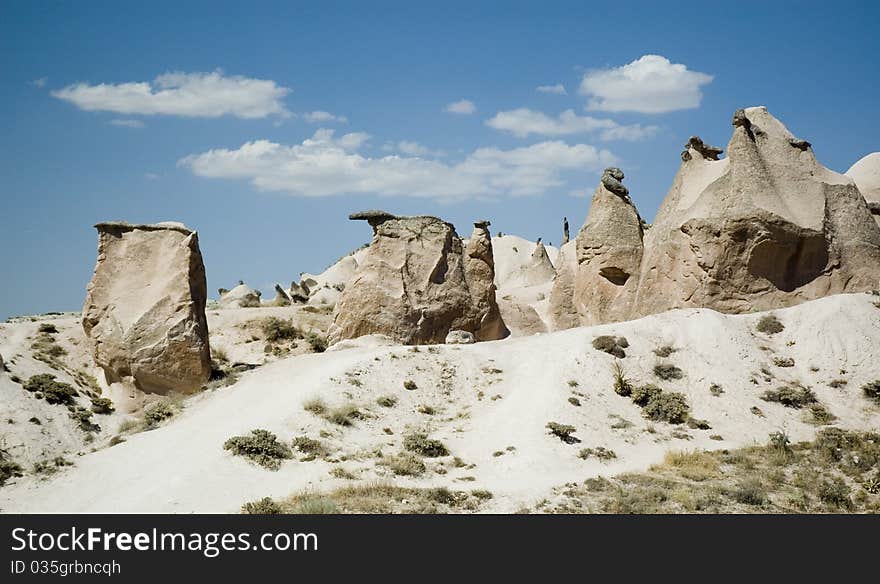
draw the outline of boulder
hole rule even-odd
[[[198,243],[198,234],[179,223],[161,223],[153,225],[136,225],[120,222],[96,224],[99,236],[97,264],[88,287],[82,314],[83,329],[91,344],[95,363],[103,369],[108,383],[129,380],[146,393],[195,392],[208,380],[212,368],[205,306],[207,295],[205,270]]]
[[[219,302],[220,308],[252,308],[261,306],[261,291],[253,289],[241,282],[240,284],[223,294],[223,289],[220,290],[221,294]]]
[[[445,341],[446,344],[471,344],[475,343],[475,338],[473,333],[461,330],[452,330],[447,335]]]
[[[329,344],[370,334],[384,334],[404,344],[443,343],[450,330],[462,330],[473,333],[478,340],[500,338],[508,333],[495,303],[491,244],[485,226],[476,229],[466,251],[453,225],[433,216],[398,217],[380,210],[350,215],[351,220],[367,220],[373,228],[373,239],[363,256],[352,279],[344,288],[334,311],[334,320],[328,334]]]
[[[777,308],[836,293],[871,290],[880,277],[880,230],[853,181],[820,165],[807,141],[796,138],[762,106],[736,111],[733,134],[727,148],[728,158],[719,159],[690,142],[681,166],[646,238],[635,309],[630,317],[645,315],[680,307],[708,307],[723,312],[734,313]]]

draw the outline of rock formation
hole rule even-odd
[[[830,294],[869,290],[880,280],[880,229],[872,219],[862,196],[849,179],[822,166],[816,159],[808,142],[796,138],[764,107],[737,110],[733,118],[734,132],[727,148],[728,158],[718,160],[691,146],[645,240],[645,254],[633,317],[680,307],[705,306],[724,312],[745,312],[788,306]]]
[[[287,292],[277,283],[273,286],[276,294],[273,304],[276,306],[289,306],[291,303],[291,298]]]
[[[220,295],[219,304],[221,308],[248,308],[261,306],[261,291],[253,289],[240,281],[239,285],[224,293],[224,289],[219,289]]]
[[[570,236],[569,223],[567,217],[564,217],[563,222],[563,235],[562,246],[569,242]]]
[[[208,380],[212,368],[205,308],[207,297],[205,270],[198,243],[197,233],[178,223],[161,223],[153,225],[135,225],[119,222],[96,224],[99,235],[97,264],[88,288],[82,315],[83,328],[92,345],[95,362],[101,367],[110,383],[130,378],[142,391],[158,393],[196,391]]]
[[[292,302],[303,303],[308,301],[309,297],[309,289],[305,285],[294,282],[291,282],[288,292],[287,292],[289,297]]]
[[[580,326],[580,319],[574,304],[575,286],[575,279],[578,268],[577,259],[577,241],[571,241],[560,248],[556,265],[556,273],[551,291],[549,305],[549,318],[551,327],[555,330],[565,329]]]
[[[462,330],[473,333],[478,340],[502,339],[507,333],[495,301],[494,266],[487,222],[478,223],[466,251],[452,224],[430,216],[398,217],[381,210],[351,214],[350,220],[368,220],[375,234],[353,278],[346,286],[335,309],[334,320],[328,335],[330,343],[374,333],[387,335],[399,342],[409,344],[443,343],[450,330]]]
[[[476,341],[473,333],[467,331],[457,330],[452,330],[447,335],[445,339],[445,344],[472,344]]]
[[[610,168],[605,170],[594,193],[588,216],[576,239],[573,280],[561,278],[554,283],[555,290],[551,292],[551,305],[555,294],[557,301],[564,294],[572,293],[569,310],[573,309],[578,324],[587,325],[628,318],[638,283],[643,247],[643,222],[629,196],[628,190],[622,183],[625,174],[618,168]],[[558,313],[560,306],[551,310],[555,328],[563,328],[571,322],[569,315]]]
[[[556,276],[556,271],[550,259],[545,247],[539,238],[532,253],[528,264],[525,268],[525,283],[530,286],[538,285],[546,283],[552,280]]]
[[[845,174],[854,180],[861,193],[865,199],[870,210],[873,215],[876,222],[880,225],[880,152],[875,152],[864,157],[854,164]]]

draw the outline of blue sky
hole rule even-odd
[[[376,207],[402,214],[435,214],[451,221],[466,236],[474,219],[491,218],[494,230],[558,243],[563,215],[576,227],[583,221],[602,167],[612,160],[626,172],[626,183],[643,216],[652,219],[677,170],[682,146],[691,134],[725,147],[734,109],[764,104],[797,135],[811,141],[821,162],[841,173],[865,154],[880,149],[877,104],[880,44],[876,31],[880,10],[865,3],[720,3],[689,6],[650,2],[450,2],[437,3],[333,2],[178,2],[4,2],[0,11],[0,142],[2,274],[0,316],[79,308],[95,262],[97,221],[120,219],[135,222],[178,220],[199,231],[211,291],[241,279],[262,288],[296,279],[301,271],[316,272],[370,238],[368,226],[345,220],[350,211]]]

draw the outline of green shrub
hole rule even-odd
[[[676,348],[670,345],[664,345],[653,350],[653,353],[657,356],[662,358],[666,358],[678,350]]]
[[[327,514],[335,514],[340,512],[337,506],[330,498],[317,494],[307,494],[297,498],[296,502],[291,509],[289,513],[296,514],[310,515]]]
[[[61,382],[55,380],[55,376],[50,374],[39,374],[30,377],[23,387],[26,390],[33,393],[39,393],[48,403],[53,404],[74,405],[75,399],[79,394],[71,385]]]
[[[640,407],[645,407],[651,399],[653,397],[662,393],[662,389],[653,384],[647,384],[632,389],[632,392],[630,396],[633,402]]]
[[[446,456],[450,453],[447,448],[440,440],[431,439],[424,433],[415,432],[405,435],[403,445],[406,450],[430,458]]]
[[[164,421],[174,416],[176,412],[173,406],[167,401],[163,400],[155,403],[147,408],[144,412],[144,421],[146,429],[152,429],[157,427]]]
[[[630,396],[633,389],[631,382],[626,378],[624,370],[620,362],[616,361],[612,364],[613,386],[615,393],[624,397]]]
[[[416,383],[412,380],[405,380],[403,385],[406,390],[415,390],[418,388]]]
[[[263,429],[256,429],[246,436],[235,436],[227,440],[223,446],[224,450],[228,450],[237,455],[242,456],[270,470],[278,470],[283,460],[292,458],[292,452],[289,447],[279,442],[275,434]]]
[[[294,449],[307,455],[307,460],[313,460],[319,456],[323,456],[326,452],[324,445],[320,441],[304,436],[300,436],[293,440],[292,445]]]
[[[483,500],[488,500],[493,498],[494,496],[491,491],[478,489],[471,491],[471,495],[478,499]]]
[[[765,401],[779,403],[787,407],[798,409],[817,402],[815,394],[808,388],[796,385],[787,385],[773,389],[767,390],[762,394],[761,399]]]
[[[784,330],[784,326],[775,315],[765,315],[760,318],[756,326],[757,331],[767,334],[775,334]]]
[[[115,409],[112,402],[109,398],[97,397],[93,397],[91,400],[91,408],[94,413],[99,414],[109,414],[116,410]]]
[[[241,508],[241,514],[267,515],[282,514],[282,508],[272,499],[266,496],[265,498],[246,503]]]
[[[819,499],[824,502],[839,508],[849,509],[853,506],[850,497],[850,488],[842,478],[838,477],[834,477],[829,480],[824,480],[819,484],[818,491]]]
[[[809,408],[811,416],[810,422],[820,425],[826,425],[832,423],[837,420],[837,417],[826,409],[825,406],[819,403],[809,404]]]
[[[751,478],[741,481],[731,494],[734,500],[740,503],[757,506],[763,505],[767,498],[767,493],[760,480],[756,478]]]
[[[418,476],[422,474],[426,471],[426,466],[422,460],[413,454],[406,452],[401,453],[383,458],[382,464],[388,466],[395,475],[404,476]]]
[[[364,415],[355,404],[347,403],[336,407],[328,411],[324,414],[324,418],[330,422],[342,426],[351,426],[354,420],[361,420],[366,419]]]
[[[773,362],[776,367],[785,368],[789,368],[795,366],[795,360],[790,357],[774,357]]]
[[[681,379],[683,376],[682,370],[673,364],[665,363],[658,363],[653,368],[654,375],[663,380]]]
[[[614,451],[601,446],[593,448],[585,448],[580,450],[578,457],[585,460],[591,457],[595,457],[601,461],[606,461],[616,459],[617,455]]]
[[[100,426],[93,423],[91,418],[93,414],[93,412],[84,408],[76,407],[70,414],[71,419],[77,422],[79,428],[86,432],[100,432]]]
[[[629,343],[625,337],[616,337],[609,335],[604,335],[597,337],[591,342],[594,349],[610,354],[618,358],[624,358],[626,355],[624,349],[628,347]]]
[[[38,328],[38,333],[53,334],[59,333],[55,325],[51,323],[41,323]]]
[[[23,470],[21,466],[10,459],[8,453],[4,450],[0,449],[0,486],[3,486],[8,479],[15,477],[21,477]]]
[[[580,440],[572,435],[576,430],[574,426],[551,421],[546,424],[546,428],[550,429],[550,434],[554,435],[567,444],[572,444],[580,442]]]
[[[676,392],[662,392],[652,396],[644,407],[644,413],[649,419],[657,421],[664,421],[673,424],[680,424],[687,420],[689,412],[689,407],[686,398],[683,394]]]
[[[433,406],[422,404],[417,407],[417,412],[427,415],[434,415],[438,412]]]
[[[290,321],[274,317],[269,317],[262,320],[260,324],[261,330],[266,341],[273,343],[285,340],[292,340],[300,337],[299,333],[293,324],[291,319]]]
[[[305,336],[305,340],[309,345],[312,351],[316,353],[321,353],[327,350],[327,342],[326,338],[316,333],[312,332],[308,332]]]
[[[687,417],[687,423],[688,427],[692,429],[707,430],[711,429],[711,425],[708,421],[691,417]]]
[[[581,403],[579,399],[575,397],[572,396],[568,398],[568,402],[572,405],[577,407],[581,407]]]
[[[769,442],[768,446],[775,452],[787,455],[792,452],[790,439],[786,433],[781,431],[777,431],[769,435]]]
[[[867,383],[862,386],[862,391],[866,397],[880,403],[880,379]]]
[[[384,395],[377,398],[376,402],[379,406],[389,408],[393,407],[397,404],[398,400],[397,396],[389,395]]]
[[[324,414],[327,410],[327,406],[324,401],[319,398],[312,398],[303,403],[303,409],[315,415],[319,416]]]
[[[713,383],[710,386],[709,390],[712,396],[718,397],[724,393],[724,390],[719,384]]]

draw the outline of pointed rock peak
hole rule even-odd
[[[621,182],[625,175],[621,169],[614,167],[609,167],[604,170],[601,179],[602,185],[609,191],[623,198],[628,197],[628,189]]]
[[[811,142],[798,138],[791,134],[789,130],[763,106],[735,110],[732,123],[735,128],[741,128],[753,142],[759,137],[785,142],[791,147],[804,151],[811,150]],[[736,137],[736,130],[733,136]]]
[[[680,158],[686,162],[692,159],[694,154],[698,154],[702,159],[707,160],[715,161],[719,160],[719,156],[723,153],[723,149],[704,143],[702,139],[697,136],[691,136],[685,146]]]
[[[488,227],[492,224],[489,220],[480,220],[474,222],[474,227],[477,229],[484,230],[488,231]]]
[[[850,169],[846,171],[846,175],[853,180],[868,203],[870,208],[874,214],[880,216],[880,174],[880,152],[876,152],[867,155],[854,164]]]

